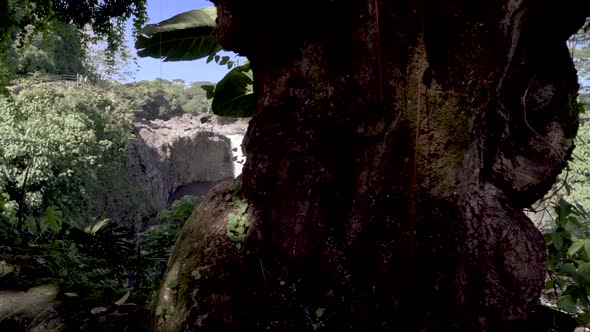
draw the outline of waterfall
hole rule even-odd
[[[230,134],[226,136],[230,139],[231,145],[231,149],[233,164],[233,174],[234,178],[240,175],[242,171],[243,165],[245,161],[246,157],[243,155],[241,146],[244,136],[243,134]]]

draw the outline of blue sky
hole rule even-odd
[[[217,65],[213,62],[206,64],[204,59],[194,61],[162,62],[158,59],[137,57],[139,67],[133,80],[137,81],[144,80],[152,80],[158,77],[169,79],[183,79],[187,83],[198,81],[205,81],[218,82],[227,72],[227,67]],[[204,7],[212,6],[212,2],[200,0],[148,0],[148,5],[147,9],[149,18],[149,23],[156,23],[183,12]],[[131,36],[131,24],[127,25],[127,33],[128,45],[135,55],[134,42]]]

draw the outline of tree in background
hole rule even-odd
[[[82,61],[84,53],[82,49],[80,38],[77,30],[71,25],[56,21],[51,21],[48,25],[46,30],[39,31],[32,25],[26,26],[24,36],[20,39],[16,40],[13,45],[13,53],[18,54],[17,59],[17,66],[16,73],[20,75],[25,75],[35,73],[42,73],[52,75],[73,75],[80,74],[84,72]]]
[[[568,41],[568,45],[578,71],[580,86],[579,104],[583,110],[580,114],[580,128],[576,137],[572,160],[569,164],[569,169],[567,173],[560,176],[560,180],[556,185],[556,189],[562,189],[549,201],[556,202],[559,198],[563,198],[572,203],[578,204],[584,207],[590,207],[590,186],[588,186],[590,179],[590,72],[590,19],[584,27]]]
[[[104,41],[107,46],[107,56],[114,60],[119,50],[124,50],[125,30],[126,21],[133,17],[134,33],[147,21],[146,10],[146,0],[98,1],[91,0],[75,1],[68,1],[64,0],[54,1],[45,0],[39,1],[26,0],[22,1],[8,0],[0,3],[0,75],[0,88],[7,86],[12,79],[18,67],[16,53],[12,46],[16,43],[20,47],[26,47],[27,35],[50,33],[56,28],[56,21],[65,23],[76,28],[81,39],[83,46]],[[64,43],[64,48],[54,51],[63,52],[57,56],[63,56],[71,50]],[[74,57],[77,52],[73,52]]]
[[[206,91],[200,87],[205,84],[215,86],[210,82],[196,82],[188,86],[181,80],[173,80],[157,79],[150,81],[142,81],[123,84],[114,83],[114,91],[124,100],[130,103],[129,107],[135,111],[136,117],[151,120],[158,118],[163,119],[168,119],[174,116],[178,116],[185,113],[198,114],[206,112],[210,106],[210,102],[206,99]]]
[[[124,172],[124,165],[126,158],[126,148],[130,134],[131,112],[120,104],[108,98],[102,90],[89,85],[67,86],[63,87],[41,84],[25,89],[13,98],[0,97],[0,172],[0,192],[5,192],[17,207],[21,218],[27,215],[36,216],[52,205],[61,207],[67,220],[82,223],[92,219],[94,213],[89,194],[118,172]]]
[[[114,55],[109,51],[108,46],[104,43],[87,45],[84,51],[83,61],[84,69],[84,75],[88,76],[92,81],[99,82],[111,82],[128,80],[134,77],[135,73],[130,70],[133,57],[128,49],[124,44]]]

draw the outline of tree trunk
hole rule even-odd
[[[247,162],[243,172],[243,188],[218,187],[192,216],[178,241],[159,298],[155,329],[175,331],[507,331],[520,328],[537,301],[545,276],[545,245],[542,236],[521,210],[546,194],[570,156],[577,127],[577,76],[564,41],[590,16],[590,2],[574,0],[424,0],[276,1],[215,0],[219,15],[217,32],[224,46],[251,59],[258,105],[246,137]],[[248,214],[245,242],[227,224]],[[239,211],[239,195],[249,203],[247,213]]]

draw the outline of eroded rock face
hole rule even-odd
[[[210,188],[221,180],[235,177],[240,173],[244,158],[240,145],[248,124],[248,119],[240,119],[222,118],[212,115],[193,116],[189,114],[167,120],[138,120],[133,124],[134,140],[129,144],[126,168],[111,175],[113,179],[101,184],[91,193],[94,215],[105,217],[141,231],[155,214],[183,195],[193,195],[204,196]]]
[[[153,214],[165,208],[173,199],[178,198],[178,192],[185,194],[197,194],[202,195],[208,187],[223,179],[236,177],[238,168],[235,164],[241,159],[241,150],[231,146],[237,135],[243,137],[247,124],[247,120],[223,120],[216,117],[208,117],[209,121],[205,123],[201,122],[201,118],[186,114],[181,117],[176,117],[166,121],[162,120],[155,120],[151,121],[141,120],[134,123],[134,130],[136,138],[129,151],[128,172],[132,180],[138,185],[142,202],[145,206],[146,213]],[[192,192],[190,188],[197,188],[198,192]]]

